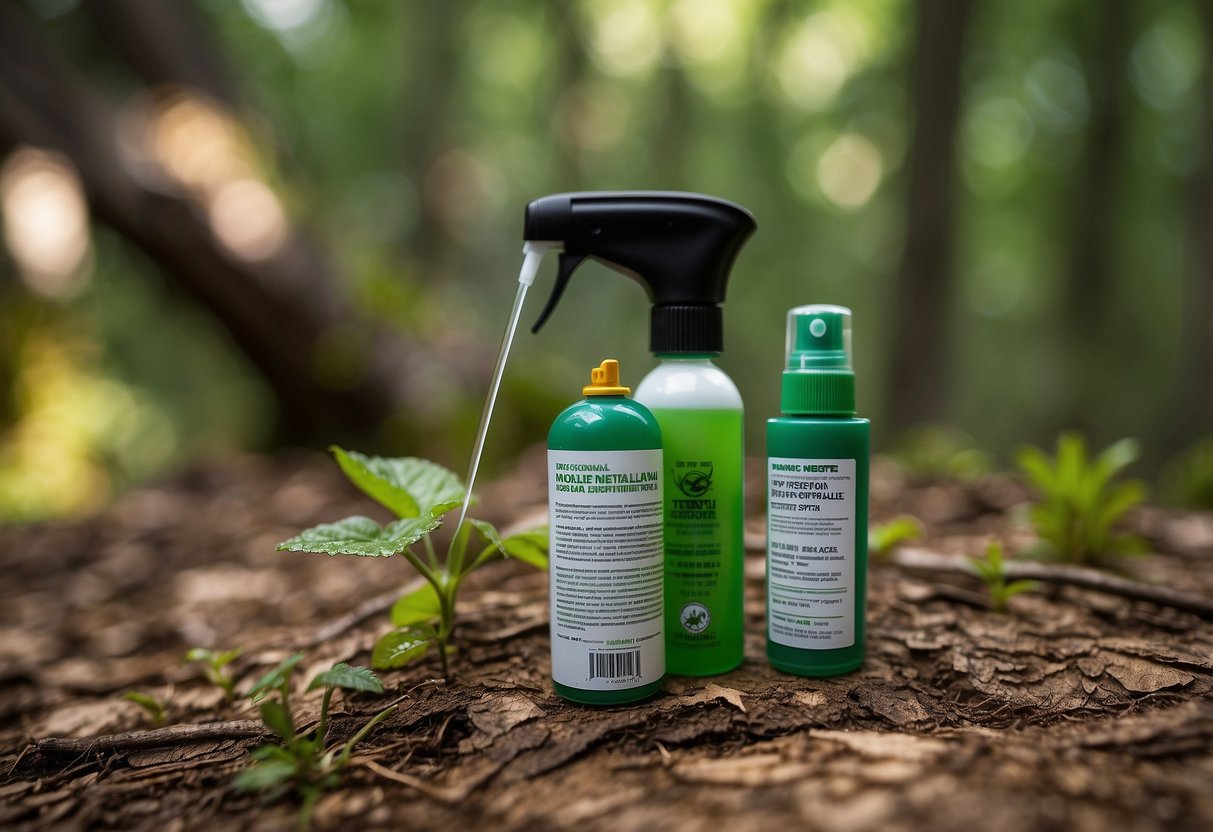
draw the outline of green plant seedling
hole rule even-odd
[[[234,696],[235,678],[226,668],[233,661],[240,656],[241,650],[237,648],[232,650],[217,652],[201,647],[195,647],[188,651],[182,660],[186,662],[202,662],[202,673],[205,678],[223,691],[225,702],[229,704],[233,701]]]
[[[391,611],[394,629],[377,642],[372,655],[373,666],[382,669],[402,667],[436,650],[444,678],[448,676],[448,653],[456,619],[456,601],[461,583],[471,572],[500,557],[514,558],[544,570],[548,562],[548,530],[536,529],[502,539],[492,524],[467,517],[451,540],[444,557],[440,557],[429,535],[443,523],[443,515],[463,504],[465,486],[453,472],[425,459],[370,457],[335,446],[331,448],[342,471],[362,491],[395,513],[399,519],[383,527],[367,517],[357,516],[311,528],[277,546],[281,550],[373,557],[401,556],[428,582],[424,588],[401,598]],[[471,548],[473,532],[480,540],[479,548]]]
[[[995,541],[988,545],[982,558],[970,556],[968,560],[973,570],[984,582],[988,590],[993,611],[1001,613],[1006,611],[1009,599],[1017,595],[1034,589],[1037,582],[1026,580],[1006,581],[1005,560],[1001,544]]]
[[[293,788],[302,800],[298,823],[299,828],[307,829],[316,802],[323,793],[339,786],[341,770],[346,766],[355,747],[396,708],[394,704],[378,712],[344,744],[327,749],[330,705],[336,689],[383,694],[383,685],[370,669],[340,662],[312,679],[306,691],[324,688],[319,719],[314,730],[300,733],[294,721],[290,705],[291,680],[294,668],[304,656],[296,652],[259,680],[248,693],[253,702],[259,703],[263,723],[281,740],[281,744],[262,745],[251,752],[252,764],[235,778],[232,786],[239,791],[264,793],[268,799],[276,799]],[[276,692],[277,699],[268,698]]]
[[[904,543],[920,539],[923,533],[923,525],[917,518],[907,515],[900,515],[885,523],[869,528],[869,549],[872,554],[878,557],[886,557],[898,546]]]
[[[1051,460],[1041,449],[1029,446],[1020,450],[1017,462],[1042,499],[1030,509],[1031,522],[1041,540],[1042,553],[1065,563],[1089,563],[1107,555],[1139,554],[1145,551],[1145,544],[1138,536],[1116,532],[1115,526],[1128,510],[1142,501],[1146,494],[1145,486],[1137,481],[1113,482],[1114,477],[1138,457],[1137,443],[1128,438],[1115,443],[1093,458],[1089,458],[1085,439],[1080,434],[1068,433],[1058,438],[1056,458]]]
[[[167,700],[161,700],[151,695],[135,691],[127,691],[120,697],[124,700],[133,702],[143,709],[155,727],[162,727],[166,721]]]

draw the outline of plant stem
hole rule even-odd
[[[450,577],[447,585],[438,588],[437,594],[440,608],[440,621],[437,636],[440,663],[444,679],[449,677],[449,671],[447,655],[447,647],[454,625],[454,617],[455,595],[458,589],[459,582],[457,578]]]
[[[423,577],[438,589],[440,588],[437,578],[437,570],[432,570],[418,558],[416,554],[409,549],[405,549],[400,553],[417,571]]]
[[[429,534],[425,534],[422,539],[426,550],[427,558],[430,566],[435,572],[439,569],[439,565],[436,552],[433,543]]]
[[[327,726],[329,710],[332,696],[335,689],[330,685],[325,688],[319,720],[316,730],[316,737],[319,745],[322,749],[325,744],[325,738],[327,731]]]
[[[303,792],[303,800],[297,820],[296,827],[300,832],[304,832],[310,828],[312,814],[315,806],[322,792],[321,788],[310,788]]]
[[[336,761],[336,768],[343,767],[347,762],[353,750],[370,732],[376,726],[390,715],[397,708],[396,704],[392,704],[378,713],[346,743]]]

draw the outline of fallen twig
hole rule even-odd
[[[1213,619],[1213,600],[1164,586],[1149,585],[1090,568],[1028,561],[1010,561],[1005,564],[1006,579],[1025,579],[1078,587],[1135,600],[1145,601],[1193,613],[1207,619]],[[895,550],[885,560],[906,569],[924,571],[959,573],[972,576],[973,571],[967,559],[961,556],[947,555],[909,547]]]
[[[349,764],[364,767],[384,778],[410,787],[439,802],[447,804],[455,804],[461,802],[467,798],[477,783],[472,782],[460,787],[445,787],[432,785],[420,779],[388,768],[365,756],[360,756],[349,759]]]
[[[221,739],[237,739],[259,737],[271,733],[260,720],[241,720],[193,725],[187,724],[173,725],[151,730],[142,730],[85,738],[47,738],[36,740],[35,745],[39,752],[51,755],[70,754],[156,748],[194,741]]]

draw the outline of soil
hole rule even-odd
[[[871,565],[866,665],[858,672],[834,679],[802,679],[773,671],[764,659],[761,506],[752,506],[747,571],[748,643],[743,667],[717,678],[668,678],[661,696],[641,705],[599,710],[570,705],[553,695],[548,676],[546,577],[517,562],[497,563],[472,576],[464,591],[453,680],[442,681],[435,660],[381,675],[398,708],[361,746],[339,789],[319,800],[315,828],[543,830],[720,829],[1056,830],[1208,830],[1213,824],[1213,623],[1196,612],[1049,583],[1012,600],[1008,615],[988,610],[980,584],[961,573],[909,570],[886,558]],[[231,705],[181,657],[189,647],[243,648],[235,667],[242,689],[293,650],[306,650],[303,679],[339,660],[367,665],[374,640],[387,629],[386,606],[412,578],[404,561],[278,553],[273,545],[307,525],[374,510],[323,457],[242,457],[200,467],[167,482],[132,492],[109,510],[86,520],[0,529],[0,826],[7,829],[279,829],[293,826],[299,804],[289,796],[269,803],[229,787],[251,749],[264,741],[255,707],[243,700]],[[927,522],[924,548],[943,554],[974,553],[993,536],[1014,548],[1031,541],[1015,518],[1026,495],[1015,482],[997,476],[969,483],[911,483],[881,465],[873,482],[873,520],[908,512]],[[1213,600],[1213,516],[1143,509],[1131,519],[1156,553],[1120,567],[1137,579]],[[487,487],[477,514],[507,529],[543,521],[545,494],[541,451],[531,451],[512,473]],[[389,699],[365,695],[338,696],[333,736],[347,738]],[[132,690],[167,699],[168,728],[152,731],[145,712],[120,696]],[[295,695],[298,722],[316,718],[319,693]]]

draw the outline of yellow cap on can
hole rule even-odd
[[[626,396],[631,394],[631,388],[620,385],[619,362],[614,359],[605,359],[599,366],[591,370],[591,384],[583,387],[583,396]]]

